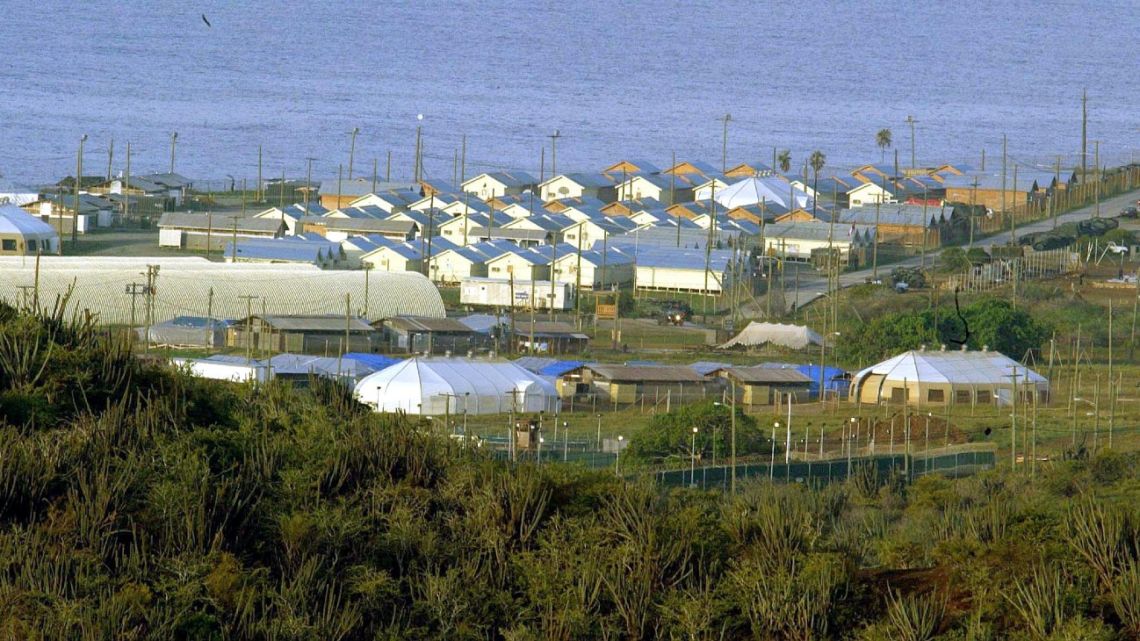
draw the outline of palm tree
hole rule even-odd
[[[779,168],[782,173],[786,173],[790,170],[791,162],[791,157],[790,150],[782,150],[777,159]]]
[[[892,143],[892,131],[888,128],[883,128],[878,131],[876,135],[876,143],[881,151],[881,162],[885,162],[885,150],[891,147]]]
[[[809,158],[809,164],[813,170],[814,175],[813,196],[813,208],[812,213],[814,218],[816,214],[816,203],[818,199],[818,178],[820,170],[826,165],[826,157],[824,153],[819,150],[814,150]]]

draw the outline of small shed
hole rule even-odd
[[[528,351],[532,353],[555,354],[571,354],[580,353],[585,350],[589,342],[589,337],[568,323],[556,321],[536,321],[530,322],[519,319],[515,324],[515,338],[519,351]]]
[[[613,403],[660,402],[684,402],[697,400],[706,396],[710,382],[687,366],[656,366],[594,364],[583,367],[582,380]]]
[[[746,407],[775,404],[791,394],[795,402],[805,401],[810,397],[811,380],[807,375],[795,369],[760,367],[731,367],[721,370],[722,377],[735,384],[740,402]]]
[[[317,354],[339,354],[348,351],[373,352],[382,344],[378,334],[367,322],[359,318],[331,315],[253,315],[234,324],[227,333],[227,347],[286,352]]]
[[[452,318],[438,318],[414,316],[398,316],[382,321],[383,338],[393,352],[428,354],[438,354],[453,353],[459,355],[482,346],[482,337],[468,326]]]

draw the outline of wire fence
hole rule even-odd
[[[767,478],[772,481],[804,483],[812,485],[846,481],[856,476],[877,483],[884,483],[893,478],[901,478],[908,482],[925,475],[934,474],[959,477],[994,468],[996,461],[996,447],[990,444],[956,446],[914,454],[904,453],[793,461],[786,463],[750,463],[737,465],[701,466],[694,465],[687,469],[654,471],[653,476],[658,484],[669,487],[694,487],[704,489],[729,489],[733,475],[740,480]]]

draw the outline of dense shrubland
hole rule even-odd
[[[1136,457],[1109,453],[1089,461],[1043,466],[1035,480],[996,473],[955,481],[931,477],[909,486],[861,475],[847,484],[816,489],[748,483],[737,496],[691,491],[666,492],[642,482],[560,465],[509,466],[429,433],[430,426],[404,417],[375,418],[334,388],[294,391],[282,386],[242,387],[198,381],[138,363],[123,347],[58,314],[38,319],[0,308],[0,410],[0,638],[29,639],[775,639],[954,640],[1015,639],[1135,639],[1140,632],[1140,516]]]

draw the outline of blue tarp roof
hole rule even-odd
[[[829,391],[838,391],[843,392],[848,389],[850,381],[847,377],[849,373],[839,368],[833,367],[823,367],[824,381],[824,387]],[[816,365],[799,365],[794,368],[806,376],[812,381],[809,387],[809,393],[818,394],[819,389],[820,371],[820,366]]]
[[[352,359],[376,371],[380,370],[401,362],[401,359],[393,358],[377,354],[351,352],[344,354],[344,358]]]

